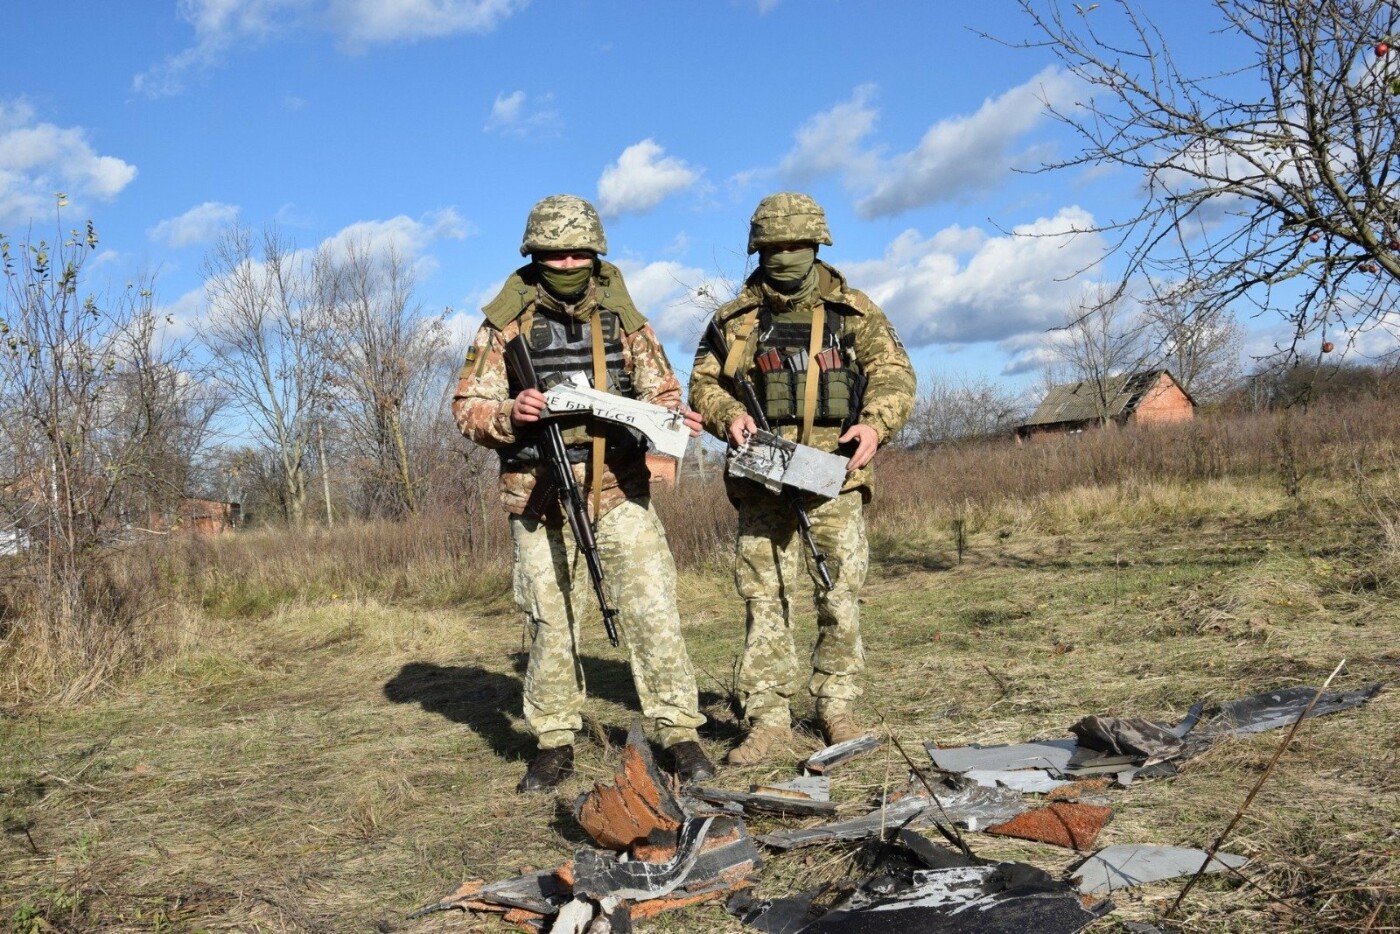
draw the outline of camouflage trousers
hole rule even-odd
[[[868,570],[868,551],[861,493],[854,490],[808,508],[814,540],[827,557],[827,565],[835,587],[825,592],[787,501],[771,494],[740,499],[735,571],[736,587],[746,604],[746,640],[737,683],[746,718],[753,723],[789,723],[790,701],[806,668],[800,671],[793,635],[792,600],[814,592],[818,627],[807,690],[816,698],[818,716],[845,712],[861,692],[856,679],[864,668],[864,652],[860,633],[858,597]]]
[[[696,728],[705,722],[699,711],[696,682],[683,639],[675,597],[676,570],[662,526],[649,501],[625,501],[604,514],[598,523],[596,537],[610,601],[618,610],[618,628],[629,654],[630,666],[644,716],[656,722],[657,739],[663,747],[697,739]],[[586,683],[578,655],[580,618],[593,619],[598,613],[587,567],[566,524],[556,525],[512,515],[510,522],[514,553],[513,587],[516,603],[526,617],[531,646],[524,687],[524,716],[541,749],[570,745],[581,726]]]

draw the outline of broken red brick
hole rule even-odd
[[[655,830],[676,832],[684,818],[684,814],[655,764],[639,727],[633,727],[623,754],[622,769],[614,775],[614,785],[596,783],[593,790],[584,796],[576,810],[576,818],[585,831],[601,846],[617,851],[625,851],[638,842],[643,841]]]
[[[1099,832],[1113,814],[1110,807],[1075,803],[1057,802],[1046,807],[1024,813],[1006,822],[986,827],[986,833],[1042,842],[1080,850],[1091,849]]]

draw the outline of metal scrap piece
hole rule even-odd
[[[550,934],[587,934],[590,924],[594,917],[595,911],[593,904],[583,898],[576,898],[560,907],[550,927]]]
[[[1305,685],[1252,695],[1223,703],[1203,713],[1199,721],[1187,735],[1188,741],[1228,734],[1246,735],[1284,727],[1295,721],[1318,691]],[[1374,683],[1352,691],[1335,691],[1323,693],[1309,714],[1309,719],[1335,713],[1361,705],[1381,691],[1382,683]]]
[[[474,896],[477,900],[524,909],[546,915],[553,914],[570,896],[569,886],[559,877],[558,870],[546,870],[484,885]]]
[[[687,820],[681,829],[674,856],[664,864],[632,860],[622,861],[602,852],[590,849],[579,851],[574,858],[574,893],[596,897],[610,896],[630,900],[646,900],[665,896],[683,883],[699,857],[700,851],[714,818],[707,818]]]
[[[814,920],[814,916],[821,913],[821,909],[814,909],[813,902],[828,890],[828,886],[821,886],[784,898],[754,900],[747,890],[737,893],[729,899],[725,906],[728,913],[745,924],[767,934],[796,934]]]
[[[1040,740],[1017,744],[986,746],[971,744],[961,747],[941,748],[933,743],[925,743],[925,748],[935,765],[943,771],[962,773],[973,769],[1010,770],[1034,768],[1047,769],[1058,774],[1064,771],[1077,746],[1077,741],[1072,739]]]
[[[884,828],[903,825],[920,817],[933,806],[929,798],[911,794],[857,818],[825,824],[813,828],[780,830],[758,837],[759,842],[776,849],[784,850],[841,840],[859,840],[878,835]]]
[[[964,866],[979,865],[982,861],[969,857],[962,852],[939,844],[914,830],[909,828],[900,828],[894,839],[912,854],[929,869],[946,869]]]
[[[807,759],[802,765],[807,771],[819,774],[823,774],[833,767],[873,751],[881,747],[883,743],[871,733],[866,735],[829,746],[819,751]]]
[[[823,775],[805,775],[787,782],[755,784],[751,786],[751,791],[756,794],[768,794],[775,793],[782,794],[797,793],[815,801],[830,801],[830,778]]]
[[[750,811],[801,816],[814,816],[831,817],[837,813],[837,806],[829,801],[817,801],[804,794],[795,792],[781,793],[745,793],[706,787],[693,787],[688,790],[691,796],[712,803],[735,803]]]
[[[609,897],[633,901],[632,916],[639,918],[731,890],[749,883],[749,877],[761,866],[761,859],[742,821],[724,816],[708,816],[688,819],[682,827],[668,860],[661,862],[640,859],[622,860],[606,852],[590,849],[577,852],[573,865],[573,893],[599,898]],[[653,843],[641,851],[651,856],[665,849]],[[662,905],[643,906],[657,900],[664,900]]]
[[[614,775],[614,785],[596,783],[593,790],[581,796],[575,803],[574,812],[579,824],[599,845],[618,851],[624,851],[656,830],[675,831],[685,821],[685,814],[655,762],[639,722],[630,728],[621,770]]]
[[[1006,822],[987,827],[986,832],[993,835],[1006,836],[1046,843],[1084,851],[1093,846],[1099,832],[1113,814],[1110,807],[1072,802],[1055,802],[1045,807],[1026,812]]]
[[[760,842],[773,848],[783,850],[841,840],[858,840],[876,836],[887,828],[929,826],[936,823],[953,822],[974,831],[988,823],[1003,822],[1027,810],[1028,806],[1018,793],[1005,789],[990,789],[968,782],[958,786],[940,791],[936,804],[926,793],[910,793],[856,818],[805,829],[781,830],[758,837]]]
[[[1030,931],[1040,934],[1074,934],[1104,915],[1111,907],[1107,901],[1087,909],[1070,886],[1052,880],[1044,873],[1022,864],[1001,864],[913,872],[908,881],[871,880],[847,900],[801,930],[802,934],[908,934],[912,931],[937,931],[941,934],[1007,934]]]
[[[784,487],[814,493],[828,499],[836,498],[846,478],[848,459],[790,441],[770,432],[759,430],[749,436],[745,443],[730,454],[726,470],[728,476],[756,481],[774,492],[781,492]]]
[[[1038,769],[1003,770],[973,769],[963,773],[964,777],[982,786],[991,788],[1004,787],[1023,793],[1037,793],[1044,794],[1069,785],[1069,781],[1053,778],[1046,771]]]
[[[1115,890],[1193,874],[1202,867],[1207,852],[1196,848],[1139,844],[1120,844],[1103,848],[1081,862],[1070,871],[1070,878],[1077,882],[1079,891],[1086,894],[1105,894]],[[1218,851],[1205,872],[1216,873],[1243,866],[1249,862],[1248,858]]]

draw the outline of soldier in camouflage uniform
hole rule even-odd
[[[736,390],[735,374],[745,375],[755,386],[773,432],[822,450],[850,455],[847,478],[839,496],[832,501],[810,496],[804,499],[817,547],[827,555],[834,587],[824,590],[798,530],[794,511],[784,498],[747,479],[730,480],[728,493],[738,509],[735,585],[746,603],[746,637],[738,685],[749,729],[744,742],[728,754],[730,764],[746,765],[764,761],[790,741],[790,701],[803,675],[792,637],[791,600],[815,583],[818,632],[808,685],[826,741],[835,744],[862,735],[851,708],[861,692],[857,679],[864,666],[858,600],[869,562],[862,507],[872,497],[871,457],[904,425],[915,399],[915,375],[906,351],[885,315],[865,294],[850,287],[839,270],[815,258],[819,244],[832,244],[823,209],[805,194],[783,193],[763,198],[752,217],[747,252],[759,254],[759,265],[735,298],[714,313],[728,344],[724,357],[702,339],[689,383],[690,404],[702,415],[706,429],[737,448],[757,427]]]
[[[520,253],[533,259],[510,276],[499,294],[483,309],[486,317],[468,351],[451,406],[464,436],[499,453],[501,499],[508,513],[514,551],[513,592],[532,639],[524,690],[524,716],[540,748],[517,789],[523,792],[552,788],[573,772],[573,736],[581,727],[585,680],[578,656],[579,620],[593,596],[584,562],[567,527],[543,462],[537,424],[547,405],[539,389],[519,385],[504,364],[505,343],[524,333],[538,377],[548,386],[581,371],[596,385],[602,372],[607,390],[671,408],[683,408],[680,385],[653,330],[633,304],[618,268],[599,259],[607,243],[596,211],[585,199],[559,194],[540,201],[530,213]],[[608,592],[624,637],[643,714],[656,722],[658,741],[670,751],[675,772],[684,781],[709,778],[715,771],[698,744],[696,730],[704,721],[675,603],[676,572],[664,531],[650,502],[645,440],[622,426],[589,418],[587,413],[558,417],[575,478],[587,495]],[[693,436],[700,432],[699,416],[685,411]]]

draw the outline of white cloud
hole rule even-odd
[[[215,239],[221,231],[236,219],[239,210],[237,206],[215,202],[204,202],[179,216],[161,221],[147,232],[151,239],[178,248],[209,242]]]
[[[38,122],[34,109],[23,101],[0,101],[0,221],[7,225],[53,216],[56,192],[64,192],[74,199],[89,197],[105,201],[113,200],[136,176],[138,169],[120,159],[95,153],[84,130],[78,127],[63,128],[51,123]]]
[[[864,179],[873,177],[878,167],[877,154],[863,148],[863,140],[873,131],[879,111],[868,105],[877,90],[875,84],[865,84],[857,88],[850,99],[812,117],[796,133],[796,145],[780,163],[779,172],[786,177],[803,183],[832,172],[845,173],[849,178]]]
[[[463,239],[475,232],[471,224],[463,220],[453,208],[447,208],[426,215],[418,221],[402,214],[386,220],[361,221],[349,225],[322,242],[321,246],[333,259],[344,260],[353,248],[374,257],[382,257],[394,252],[401,259],[411,264],[421,276],[437,270],[436,260],[426,252],[433,241],[445,239]]]
[[[179,0],[178,14],[194,28],[194,44],[133,78],[133,89],[152,98],[179,94],[188,78],[219,66],[234,48],[268,41],[292,32],[327,31],[349,49],[362,49],[370,45],[485,32],[527,5],[528,0]]]
[[[795,181],[806,182],[824,175],[839,174],[847,187],[858,195],[857,210],[862,217],[892,216],[926,204],[960,200],[997,187],[1011,170],[1036,166],[1047,154],[1043,146],[1018,147],[1021,138],[1043,120],[1046,102],[1063,104],[1075,83],[1065,71],[1051,67],[998,97],[986,100],[974,114],[948,117],[930,126],[915,149],[886,158],[881,148],[870,143],[880,112],[871,104],[877,88],[869,83],[856,88],[851,98],[809,118],[796,132],[795,144],[779,164],[779,173]]]
[[[200,329],[207,316],[209,304],[205,289],[201,287],[185,293],[170,303],[158,305],[155,310],[156,320],[160,323],[169,339],[182,339],[194,336]]]
[[[614,216],[624,213],[645,213],[669,196],[693,185],[700,177],[700,173],[678,158],[664,156],[664,149],[648,138],[625,149],[616,162],[605,168],[597,184],[599,209],[604,216]]]
[[[757,0],[757,4],[758,10],[761,15],[769,12],[779,4],[780,0]]]
[[[1105,245],[1100,235],[1074,232],[1091,228],[1094,217],[1078,207],[1067,207],[1052,217],[1016,227],[1011,235],[991,236],[980,230],[950,227],[925,239],[915,229],[905,231],[892,242],[881,259],[841,264],[852,284],[866,292],[890,315],[907,344],[916,345],[1003,341],[1022,335],[1039,334],[1060,323],[1063,311],[1077,300],[1083,284],[1069,276],[1097,261]]]
[[[133,78],[133,90],[153,98],[168,96],[181,92],[188,76],[209,70],[220,64],[229,50],[237,44],[264,41],[290,28],[292,19],[307,5],[305,0],[179,0],[178,15],[194,27],[195,43]]]
[[[504,135],[524,137],[533,133],[549,131],[559,119],[558,112],[551,107],[554,95],[546,94],[531,102],[524,90],[517,90],[507,95],[498,93],[483,129],[486,133],[498,132]]]
[[[975,114],[942,120],[930,127],[913,151],[901,154],[882,167],[870,193],[857,204],[858,213],[866,217],[894,215],[925,204],[958,200],[971,194],[992,189],[1013,169],[1036,166],[1045,151],[1037,147],[1015,151],[1021,137],[1043,119],[1046,102],[1062,101],[1074,85],[1069,75],[1053,66],[1042,71],[1027,82],[983,103]]]
[[[673,261],[644,262],[623,259],[616,262],[624,275],[628,290],[638,308],[644,313],[663,342],[675,341],[692,345],[713,308],[697,298],[697,291],[711,283],[704,271]]]
[[[347,44],[354,46],[491,32],[497,24],[525,7],[529,0],[329,0],[326,18],[333,31]]]

